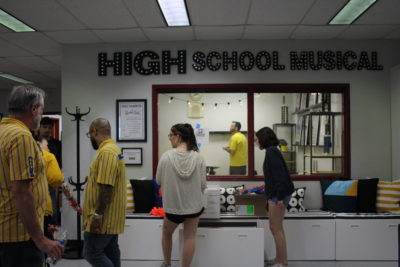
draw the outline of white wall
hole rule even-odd
[[[372,177],[391,178],[391,151],[387,148],[391,147],[390,96],[390,69],[400,62],[399,41],[320,41],[316,40],[302,41],[293,41],[277,40],[275,41],[179,42],[120,44],[98,45],[70,45],[64,47],[62,69],[62,108],[64,117],[63,124],[63,163],[65,175],[75,177],[76,169],[75,125],[64,112],[65,107],[72,109],[78,105],[84,112],[89,106],[93,109],[81,124],[81,176],[87,176],[90,162],[94,154],[87,139],[84,134],[93,118],[102,117],[109,119],[113,128],[113,136],[115,137],[116,114],[116,99],[148,99],[147,115],[148,120],[147,143],[120,143],[120,147],[143,147],[143,167],[127,167],[127,177],[152,176],[151,88],[153,84],[262,83],[350,83],[351,161],[351,173],[353,178]],[[174,57],[178,49],[186,49],[189,57],[195,51],[203,51],[207,53],[213,51],[242,51],[247,50],[257,52],[263,50],[271,51],[276,49],[280,54],[280,61],[288,66],[286,71],[261,71],[254,69],[250,71],[209,71],[195,72],[188,63],[187,74],[176,74],[176,67],[172,67],[171,75],[142,76],[134,72],[132,76],[114,76],[98,77],[97,72],[97,57],[99,52],[107,52],[111,58],[114,52],[130,51],[135,54],[144,50],[152,50],[160,54],[162,50],[171,50]],[[379,61],[384,67],[384,71],[289,71],[288,56],[291,50],[299,51],[304,50],[312,51],[323,50],[343,51],[352,50],[357,52],[364,51],[378,51]]]
[[[400,179],[400,163],[399,165],[400,159],[400,64],[391,69],[390,77],[391,81],[391,110],[392,132],[391,130],[392,136],[392,143],[388,150],[392,152],[392,176],[393,180]]]

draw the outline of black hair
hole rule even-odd
[[[260,146],[261,149],[265,149],[271,146],[277,146],[279,143],[279,141],[276,135],[272,129],[268,127],[264,127],[262,128],[256,132],[256,136],[258,139]]]
[[[53,125],[54,121],[54,120],[48,117],[43,117],[40,122],[40,125]]]
[[[42,136],[34,134],[36,133],[31,132],[33,137],[36,142],[42,142],[45,138]]]
[[[179,135],[183,143],[184,141],[187,145],[188,150],[200,151],[199,150],[197,144],[196,138],[194,132],[194,131],[191,125],[187,123],[183,123],[179,124],[176,124],[171,127],[171,132],[175,135]]]
[[[231,122],[235,124],[235,127],[239,128],[238,129],[239,132],[241,128],[241,123],[237,121],[233,121]]]

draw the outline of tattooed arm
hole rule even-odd
[[[102,217],[108,205],[110,204],[111,200],[112,193],[113,187],[109,185],[99,184],[98,183],[99,188],[99,192],[98,199],[95,210],[95,214],[91,223],[90,231],[93,233],[99,233],[101,232],[102,224]]]

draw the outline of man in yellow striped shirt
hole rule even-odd
[[[118,234],[122,234],[124,230],[126,201],[126,188],[125,165],[121,151],[111,137],[111,127],[108,121],[102,118],[98,118],[91,123],[89,130],[87,134],[91,141],[93,147],[97,153],[90,167],[90,171],[87,186],[85,192],[83,219],[84,243],[84,258],[93,266],[111,266],[118,267],[121,265],[120,260],[120,252],[118,244]]]
[[[30,130],[36,130],[39,126],[44,107],[44,98],[45,94],[41,89],[28,85],[21,85],[13,88],[8,101],[9,117],[3,118],[0,124],[0,266],[5,267],[17,266],[22,267],[42,267],[44,259],[43,252],[55,259],[61,258],[64,249],[60,244],[45,237],[43,233],[43,221],[46,202],[47,182],[44,170],[44,163],[42,154],[32,136]]]

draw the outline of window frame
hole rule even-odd
[[[301,174],[291,175],[293,180],[302,181],[313,181],[323,179],[330,179],[334,180],[350,178],[350,105],[349,84],[307,84],[282,83],[278,84],[179,84],[157,85],[152,85],[152,141],[153,177],[155,177],[159,158],[158,151],[158,94],[167,93],[247,93],[247,118],[248,144],[254,144],[254,93],[309,93],[314,92],[335,93],[339,93],[343,94],[342,108],[344,133],[342,142],[343,154],[343,173],[339,175],[305,175]],[[248,171],[247,175],[217,175],[207,176],[208,181],[264,181],[264,175],[254,175],[254,145],[248,145]]]

